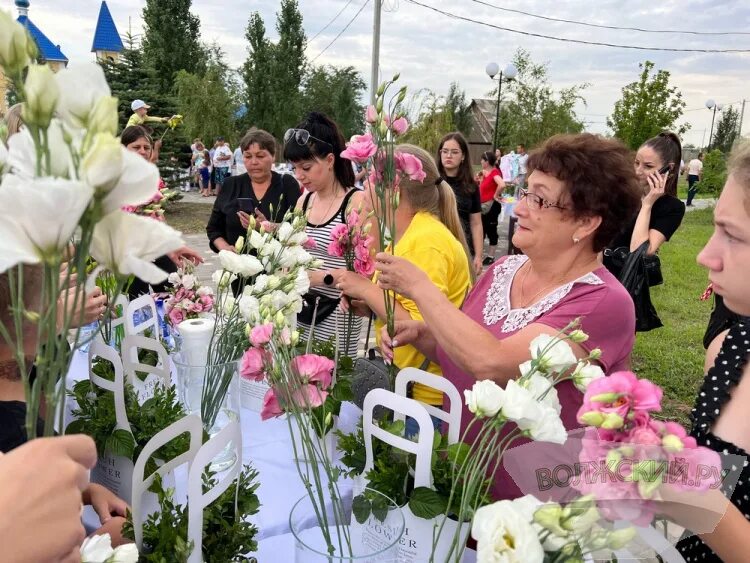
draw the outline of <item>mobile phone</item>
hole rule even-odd
[[[238,206],[240,211],[242,211],[251,215],[255,213],[254,212],[256,207],[256,201],[252,198],[237,198]]]
[[[671,163],[668,163],[659,169],[659,174],[664,174],[670,171],[671,171]]]

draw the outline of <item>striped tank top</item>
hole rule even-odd
[[[313,257],[324,261],[321,270],[347,269],[346,260],[342,257],[331,256],[327,251],[331,238],[332,230],[345,222],[347,207],[352,196],[357,190],[352,188],[345,196],[340,207],[330,220],[322,224],[307,223],[306,234],[315,241],[316,247],[308,251]],[[349,343],[343,341],[346,337],[346,327],[348,314],[338,308],[323,321],[316,324],[314,328],[314,339],[323,341],[330,340],[338,341],[339,353],[355,358],[357,353],[359,340],[363,322],[362,317],[354,317],[354,325]],[[313,288],[317,292],[336,299],[341,298],[341,291],[324,285]],[[308,193],[305,197],[302,207],[303,213],[307,214],[307,210],[312,193]],[[300,322],[299,327],[303,328],[304,334],[309,334],[310,326]]]

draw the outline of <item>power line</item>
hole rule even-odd
[[[328,23],[309,40],[311,43],[315,39],[327,29],[343,12],[352,2],[354,0],[348,0],[344,6]]]
[[[311,63],[314,62],[321,56],[325,53],[327,49],[331,47],[340,36],[345,32],[361,13],[370,1],[366,0],[363,4],[353,17],[349,21],[346,25],[334,38],[318,55],[311,60]]]
[[[734,105],[742,103],[742,100],[738,100],[730,103],[725,103],[721,105],[724,107],[732,106]],[[709,109],[705,107],[702,107],[698,108],[694,108],[683,110],[686,112],[699,111],[707,109]]]
[[[637,46],[598,42],[565,38],[523,31],[496,25],[486,22],[473,19],[448,12],[422,3],[416,0],[406,0],[407,2],[430,10],[452,18],[496,29],[526,36],[535,37],[563,42],[606,47],[650,51],[683,52],[712,53],[750,53],[750,49],[686,49],[674,48]]]
[[[725,35],[750,35],[750,32],[729,31],[721,32],[711,32],[684,30],[662,30],[631,27],[612,26],[579,21],[540,15],[521,10],[498,6],[481,0],[470,0],[476,3],[499,10],[515,13],[535,18],[551,21],[574,24],[589,27],[605,29],[634,31],[648,33],[667,33],[716,36]]]

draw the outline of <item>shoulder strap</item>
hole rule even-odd
[[[346,224],[346,212],[349,202],[351,198],[357,190],[353,188],[346,194],[342,202],[340,210],[341,221]]]
[[[303,201],[302,209],[303,213],[306,213],[308,206],[312,193],[308,192],[305,197]]]

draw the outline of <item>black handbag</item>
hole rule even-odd
[[[302,310],[298,313],[297,318],[298,322],[310,326],[317,326],[328,318],[336,309],[339,306],[340,298],[333,298],[316,291],[312,290],[302,296]]]
[[[617,273],[617,278],[621,277],[623,268],[631,253],[628,247],[623,246],[612,249],[605,249],[604,254],[605,260],[605,264],[613,273]],[[661,267],[660,259],[657,254],[649,255],[644,252],[642,257],[649,288],[664,283]]]
[[[635,307],[636,321],[636,332],[646,332],[663,326],[650,299],[649,285],[644,257],[645,258],[649,243],[646,241],[634,251],[628,254],[619,277],[620,281],[632,298]]]

